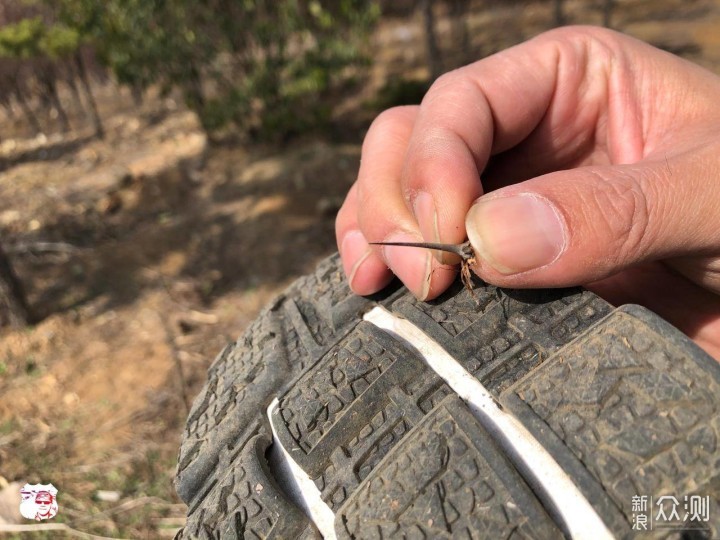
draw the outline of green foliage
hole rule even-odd
[[[54,25],[46,29],[46,30],[40,41],[40,48],[49,58],[57,59],[72,56],[78,49],[81,42],[80,34],[77,29],[71,28],[61,25]]]
[[[156,83],[166,90],[180,88],[187,104],[196,111],[208,132],[233,127],[262,136],[283,136],[308,127],[328,117],[327,96],[342,79],[347,67],[362,65],[361,47],[368,30],[379,15],[379,8],[373,0],[204,0],[56,0],[51,3],[63,27],[75,30],[79,39],[91,42],[100,59],[112,70],[120,82],[143,88]]]
[[[7,25],[0,29],[0,55],[7,57],[18,59],[27,59],[32,58],[40,54],[40,42],[46,32],[46,28],[40,17],[23,19],[16,23]]]
[[[119,82],[141,89],[157,84],[164,92],[180,89],[188,106],[197,112],[205,128],[211,132],[233,128],[263,138],[280,138],[321,124],[331,116],[330,98],[339,85],[351,79],[357,69],[366,63],[361,53],[368,30],[380,14],[376,0],[34,0],[26,18],[0,28],[0,56],[20,61],[40,59],[56,62],[71,57],[84,45],[91,46],[102,63],[110,68]]]
[[[40,17],[22,19],[16,23],[6,25],[0,29],[0,56],[10,58],[25,60],[44,56],[54,59],[66,57],[74,53],[80,45],[80,35],[77,30],[63,25],[46,25]]]

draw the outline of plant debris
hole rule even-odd
[[[426,242],[370,242],[369,245],[387,245],[409,247],[413,247],[443,251],[455,254],[461,258],[460,271],[461,280],[466,289],[474,296],[471,268],[476,262],[475,253],[473,248],[469,241],[459,244],[449,244]]]

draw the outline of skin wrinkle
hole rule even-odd
[[[631,98],[637,94],[636,76],[642,70],[630,70],[631,64],[624,50],[615,46],[609,68],[608,109],[604,117],[611,119],[608,123],[606,145],[611,164],[633,163],[642,160],[645,150],[645,138],[643,132],[642,117],[637,109],[636,100]],[[613,122],[614,117],[618,119]]]
[[[653,210],[654,215],[663,217],[655,220],[651,228],[655,234],[653,242],[658,238],[674,238],[678,223],[688,222],[682,217],[689,207],[695,207],[698,215],[720,215],[720,186],[716,183],[707,183],[704,179],[717,178],[719,172],[717,162],[718,144],[703,148],[686,150],[666,160],[659,157],[653,162],[648,163],[644,169],[643,187],[650,199],[654,201]],[[717,228],[711,220],[702,219],[686,230],[692,234],[678,239],[660,255],[674,257],[685,255],[689,246],[694,253],[711,247],[716,251]],[[682,192],[687,194],[679,199],[675,197],[663,197],[663,193],[672,192],[680,180],[684,185]],[[694,198],[695,193],[703,193],[700,201]],[[705,242],[700,242],[698,238],[706,238]]]
[[[674,122],[668,120],[668,111],[678,112],[675,105],[675,100],[669,97],[675,94],[676,89],[662,83],[665,82],[652,79],[649,82],[650,88],[646,89],[644,95],[650,95],[657,96],[655,100],[647,100],[640,106],[644,108],[642,114],[646,121],[646,128],[644,134],[644,159],[656,152],[658,148],[667,148],[668,142],[677,138],[676,130],[673,127]],[[658,107],[657,100],[659,98],[669,102],[667,105]],[[658,115],[660,119],[656,118]]]
[[[419,153],[422,160],[434,161],[439,159],[443,159],[447,154],[448,149],[452,148],[453,142],[459,142],[464,146],[469,149],[471,148],[460,134],[453,133],[443,127],[433,127],[427,132],[421,145],[415,144],[412,150]],[[405,169],[404,174],[408,174]]]
[[[697,259],[680,258],[667,261],[670,268],[691,279],[695,282],[709,289],[717,296],[720,288],[720,260],[716,257],[708,257],[697,261]],[[703,262],[702,271],[696,264],[696,262]]]
[[[595,153],[605,152],[609,163],[616,164],[617,160],[614,154],[612,141],[620,140],[612,123],[614,103],[612,85],[618,81],[617,70],[617,63],[621,54],[612,38],[606,41],[607,37],[602,32],[593,38],[585,41],[585,84],[587,91],[582,95],[586,102],[593,102],[598,104],[591,121],[596,127],[594,145],[599,141],[604,141],[604,147],[596,148]],[[588,84],[589,73],[602,74],[592,87]],[[598,95],[594,97],[590,96],[591,89],[595,89]],[[603,102],[607,107],[600,107]]]
[[[424,277],[423,284],[423,288],[420,297],[421,300],[425,300],[428,296],[430,292],[432,283],[432,264],[433,258],[430,252],[428,251],[426,258]]]
[[[713,147],[708,147],[698,160],[693,163],[699,169],[696,173],[692,175],[693,191],[702,190],[704,194],[703,202],[708,206],[702,209],[704,215],[718,215],[720,212],[720,186],[717,182],[713,184],[705,184],[699,181],[700,178],[716,178],[720,177],[720,165],[717,160],[717,157],[720,152],[717,142]],[[717,226],[712,220],[704,219],[701,224],[697,229],[698,233],[702,231],[703,235],[706,239],[706,245],[709,241],[717,247],[719,233]]]
[[[656,243],[658,238],[671,238],[675,225],[678,221],[676,215],[677,206],[666,204],[672,200],[662,196],[662,192],[668,192],[673,189],[673,184],[676,180],[671,170],[668,171],[669,163],[664,161],[655,163],[645,169],[640,179],[643,189],[649,200],[653,201],[653,207],[648,209],[649,217],[648,222],[652,217],[652,226],[648,225],[648,229],[652,232],[652,237],[647,241],[652,245]],[[669,252],[668,257],[673,255]]]
[[[653,130],[655,111],[652,100],[645,100],[638,104],[640,111],[639,113],[643,119],[642,131],[643,145],[643,159],[647,159],[658,147],[665,147],[664,141],[653,141],[651,137]],[[643,78],[638,93],[639,96],[646,95],[657,95],[659,88],[653,88],[656,84],[652,78]]]
[[[643,115],[648,124],[644,158],[650,157],[661,149],[676,146],[684,140],[689,141],[701,136],[702,130],[709,126],[708,115],[710,111],[715,112],[715,122],[720,121],[715,100],[708,99],[708,95],[716,97],[716,83],[708,85],[708,73],[700,67],[685,63],[674,56],[660,51],[670,61],[663,66],[663,73],[672,73],[672,77],[655,78],[646,83],[649,87],[640,94],[656,96],[654,100],[643,100]],[[677,134],[679,129],[687,132],[686,136],[681,137]],[[676,84],[674,79],[681,79],[684,84]],[[657,73],[661,71],[656,67],[652,66]]]
[[[567,162],[580,164],[592,158],[597,152],[594,142],[605,138],[597,135],[598,120],[601,116],[599,104],[607,101],[607,92],[608,80],[606,71],[609,54],[605,47],[600,48],[601,53],[596,56],[592,46],[598,43],[594,36],[587,36],[578,43],[571,42],[565,46],[571,51],[566,53],[566,58],[572,58],[572,73],[568,73],[567,67],[571,62],[565,61],[565,69],[560,76],[558,84],[562,87],[570,89],[567,97],[563,96],[557,98],[565,105],[576,102],[583,104],[580,114],[572,114],[572,107],[565,113],[571,117],[569,123],[561,119],[553,123],[553,137],[560,142],[561,146],[567,145],[572,147],[572,141],[578,140],[575,152],[568,157]],[[595,125],[597,129],[590,132],[571,133],[567,130],[567,123],[577,126]],[[602,73],[604,77],[590,77],[590,74]],[[588,107],[591,102],[594,107]],[[567,78],[562,82],[562,77]]]
[[[370,206],[374,204],[371,198],[373,195],[371,190],[366,196],[364,192],[363,185],[361,182],[358,186],[358,191],[357,195],[358,201],[361,201],[361,206]],[[405,223],[401,216],[394,215],[386,217],[392,223],[391,233],[401,231],[405,229]]]
[[[622,88],[624,82],[621,77],[622,70],[617,68],[619,51],[615,50],[614,54],[610,54],[605,67],[605,72],[607,107],[603,116],[605,121],[597,123],[596,140],[605,142],[605,151],[608,155],[610,163],[614,165],[624,162],[632,162],[636,159],[626,159],[622,156],[625,143],[624,133],[626,128],[625,115],[625,108],[620,105],[623,101],[618,95],[623,93]],[[602,133],[600,129],[604,129],[604,138]]]
[[[627,188],[618,195],[622,197],[632,209],[628,214],[630,218],[630,227],[619,248],[620,252],[625,254],[627,259],[634,257],[640,260],[644,260],[648,252],[648,246],[653,245],[653,234],[650,225],[650,213],[648,207],[648,203],[645,192],[641,186],[642,178],[638,179],[630,176],[629,186],[614,182],[614,186]]]
[[[363,255],[357,260],[351,269],[350,273],[348,277],[348,284],[352,287],[353,282],[357,271],[360,267],[365,261],[372,253],[372,249],[367,249]]]
[[[418,298],[421,300],[425,300],[431,292],[433,283],[432,261],[434,260],[432,256],[428,250],[425,250],[424,271],[422,281],[422,289]],[[417,233],[399,228],[394,230],[393,230],[383,238],[382,242],[387,242],[392,241],[393,237],[396,237],[400,234],[404,234],[413,236],[417,236]],[[388,246],[380,246],[385,260],[389,260],[387,253]],[[423,241],[420,236],[416,241]]]
[[[600,171],[587,170],[588,177],[594,177],[596,182],[604,184],[604,189],[590,190],[595,200],[591,203],[596,208],[603,208],[608,214],[601,214],[602,223],[596,228],[599,239],[609,236],[618,244],[608,249],[614,267],[621,261],[631,259],[638,261],[643,260],[646,253],[648,243],[653,241],[648,235],[649,217],[647,201],[643,190],[637,179],[632,175],[623,175],[624,181],[618,181],[617,176],[611,183]],[[605,228],[612,230],[612,235],[607,235],[602,229]]]

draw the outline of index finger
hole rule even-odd
[[[428,241],[458,243],[465,239],[465,216],[476,198],[482,195],[481,174],[491,156],[514,147],[530,137],[545,161],[561,163],[568,152],[577,151],[579,140],[594,140],[599,114],[607,97],[607,79],[599,65],[607,55],[589,55],[590,43],[608,33],[600,29],[585,28],[554,31],[440,77],[425,96],[409,143],[402,175],[403,190],[410,207],[414,209],[424,238]]]

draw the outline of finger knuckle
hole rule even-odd
[[[583,66],[581,72],[588,84],[592,82],[597,84],[599,75],[606,72],[620,59],[625,58],[626,53],[627,37],[609,29],[585,26],[570,26],[553,30],[542,35],[538,38],[546,40],[546,45],[555,49],[557,57],[558,64],[569,66]]]
[[[443,94],[446,91],[455,87],[459,79],[457,70],[453,70],[440,75],[431,85],[423,99],[422,103],[426,104],[432,101],[439,95]]]
[[[476,80],[469,74],[467,69],[460,68],[441,75],[432,85],[423,99],[421,106],[427,108],[437,101],[441,101],[444,109],[451,107],[455,103],[467,103],[467,100],[461,99],[456,99],[465,96],[474,96],[483,101],[484,95]]]
[[[570,25],[548,31],[538,37],[539,39],[553,42],[560,45],[585,46],[594,46],[598,44],[614,48],[621,41],[627,39],[621,34],[610,29],[592,26],[574,25]]]
[[[371,146],[386,143],[392,141],[398,141],[406,138],[408,129],[408,110],[404,107],[394,107],[381,112],[373,121],[364,140],[362,150],[365,154]]]

